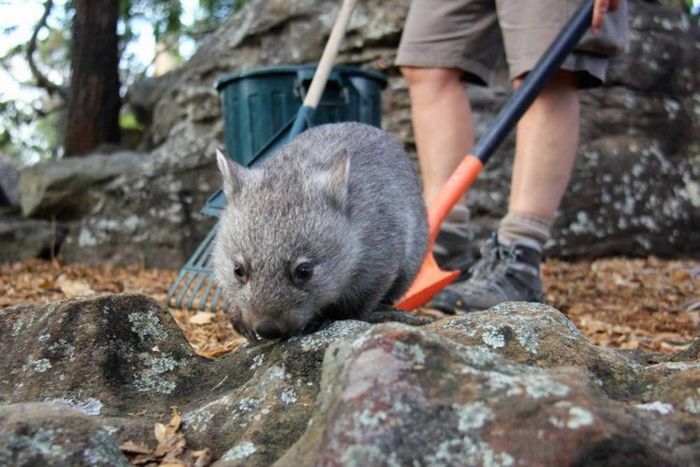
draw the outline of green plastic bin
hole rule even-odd
[[[225,75],[215,85],[221,96],[223,109],[225,145],[228,155],[238,163],[247,166],[267,152],[275,149],[268,144],[293,122],[306,94],[315,70],[315,66],[278,66]],[[313,116],[313,125],[346,121],[357,121],[381,127],[381,92],[387,81],[381,73],[348,66],[333,67],[320,102]],[[227,202],[220,190],[208,200],[201,212],[217,217]]]
[[[249,165],[254,156],[295,117],[313,77],[315,66],[284,66],[258,69],[252,71],[230,74],[219,80],[216,86],[222,98],[225,142],[229,155],[240,164]],[[347,121],[358,121],[377,126],[381,126],[381,91],[386,85],[386,79],[379,73],[340,65],[332,70],[320,102],[313,117],[313,124]]]

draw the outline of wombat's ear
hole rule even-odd
[[[314,183],[321,187],[324,193],[332,204],[340,210],[345,212],[348,187],[348,183],[350,159],[347,149],[343,148],[336,153],[330,160],[328,164],[315,174],[313,178]]]
[[[217,158],[217,162],[219,169],[222,174],[224,186],[224,190],[227,198],[229,200],[239,192],[240,188],[240,171],[241,167],[223,154],[222,150],[216,149]]]

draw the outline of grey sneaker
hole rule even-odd
[[[482,246],[481,257],[470,270],[471,276],[468,280],[450,285],[435,296],[428,306],[447,313],[462,311],[466,312],[486,309],[506,301],[545,302],[539,271],[539,266],[542,259],[542,253],[534,242],[519,241],[507,246],[500,244],[495,234]]]
[[[447,218],[442,224],[435,243],[433,252],[434,257],[440,268],[447,271],[452,270],[460,270],[460,275],[458,280],[463,280],[467,278],[469,269],[473,266],[476,261],[472,252],[472,234],[469,228],[469,211],[465,206],[457,205],[452,210]]]

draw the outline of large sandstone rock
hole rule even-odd
[[[167,422],[172,405],[182,410],[183,429],[191,446],[208,447],[215,457],[220,457],[241,439],[268,446],[258,457],[263,464],[274,460],[303,434],[319,388],[321,364],[326,346],[334,339],[367,327],[365,323],[350,322],[340,323],[318,334],[292,340],[285,345],[270,345],[239,349],[233,357],[210,362],[194,353],[170,315],[157,302],[143,295],[114,295],[100,298],[59,302],[44,306],[24,305],[0,310],[0,351],[3,355],[0,365],[0,407],[6,404],[9,411],[17,403],[35,401],[79,410],[107,429],[121,443],[128,441],[153,444],[153,427],[156,422]],[[13,426],[0,426],[0,433],[14,430]]]
[[[182,266],[204,236],[214,224],[214,220],[199,213],[207,198],[219,187],[219,173],[211,161],[217,144],[217,137],[199,137],[191,132],[191,127],[185,127],[179,135],[173,138],[173,147],[162,147],[136,166],[138,173],[126,173],[101,186],[98,195],[99,202],[95,204],[90,214],[74,225],[62,248],[63,258],[68,261],[98,264],[107,261],[120,264],[136,263],[159,267],[178,268]]]
[[[0,465],[8,466],[55,465],[86,465],[104,467],[127,467],[131,465],[121,452],[107,429],[101,426],[88,416],[75,409],[52,404],[26,403],[0,406]]]
[[[337,322],[314,334],[256,346],[246,345],[216,361],[195,356],[168,312],[144,295],[112,295],[41,305],[23,305],[0,310],[0,443],[0,461],[11,466],[27,459],[47,464],[105,459],[117,466],[122,460],[115,447],[129,440],[154,447],[153,423],[166,423],[173,405],[182,413],[182,431],[189,449],[207,449],[217,465],[558,465],[694,465],[700,461],[700,362],[691,350],[668,361],[640,364],[616,352],[596,347],[559,311],[537,304],[507,304],[485,311],[438,321],[420,329],[394,323],[375,325],[353,321]]]
[[[678,437],[683,431],[669,427],[669,418],[658,415],[671,405],[659,402],[629,406],[604,395],[593,373],[581,367],[557,366],[544,370],[512,363],[498,355],[507,344],[522,345],[520,353],[533,354],[532,344],[537,342],[526,325],[518,330],[497,324],[493,329],[476,331],[483,346],[463,346],[448,338],[395,325],[373,329],[350,342],[339,342],[328,349],[324,363],[324,380],[312,424],[303,437],[287,452],[278,465],[386,465],[588,465],[647,466],[681,464],[694,456],[691,452],[698,447],[675,446],[667,440]],[[465,324],[457,318],[437,326],[451,328]],[[511,332],[509,339],[495,331],[498,327]],[[633,365],[620,359],[630,373],[634,371]],[[683,414],[680,419],[691,420],[692,414]],[[562,357],[569,358],[560,346]]]
[[[609,87],[584,94],[583,107],[582,142],[575,174],[563,204],[553,254],[578,256],[616,254],[698,255],[700,242],[700,110],[697,104],[700,98],[700,26],[677,9],[667,9],[645,2],[631,2],[631,36],[627,53],[612,63]]]
[[[51,258],[57,254],[67,233],[68,228],[64,223],[39,219],[28,219],[13,215],[0,216],[0,262],[7,262],[18,261],[31,258]]]
[[[111,154],[96,154],[84,157],[63,159],[27,167],[22,171],[19,184],[22,213],[28,217],[45,217],[66,220],[79,219],[92,213],[96,205],[100,204],[98,200],[106,183],[122,175],[141,173],[140,164],[146,155],[129,152],[119,152]]]
[[[19,170],[11,160],[2,154],[0,154],[0,209],[4,209],[17,206],[19,202],[18,186],[20,173]]]
[[[582,138],[576,170],[556,224],[548,254],[567,257],[619,254],[684,256],[698,254],[700,241],[700,145],[696,136],[700,133],[700,53],[700,27],[679,9],[639,0],[630,0],[631,34],[628,51],[612,63],[608,87],[582,93]],[[147,166],[104,183],[71,201],[86,215],[71,231],[63,250],[68,260],[140,262],[153,266],[180,267],[213,224],[198,211],[219,184],[213,157],[215,147],[223,146],[220,101],[212,86],[223,74],[263,66],[317,62],[338,8],[338,3],[315,0],[272,1],[252,0],[217,31],[177,73],[142,85],[131,93],[136,107],[150,124],[148,140],[153,147]],[[357,4],[338,62],[377,69],[386,73],[390,82],[383,94],[384,128],[413,151],[407,88],[393,62],[410,0],[370,1]],[[513,146],[512,136],[493,158],[468,194],[476,238],[485,238],[504,213],[507,205]],[[470,87],[477,130],[482,133],[511,93],[502,69],[493,88]],[[99,204],[90,197],[99,190]],[[54,215],[46,210],[40,216]]]

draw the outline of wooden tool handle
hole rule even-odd
[[[343,0],[340,11],[337,17],[326,45],[303,103],[305,107],[316,108],[319,102],[332,67],[334,63],[342,40],[350,20],[355,0]]]

